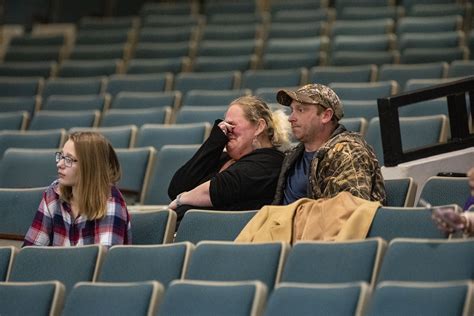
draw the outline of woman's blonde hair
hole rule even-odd
[[[111,144],[105,137],[98,133],[92,132],[76,132],[69,135],[68,139],[74,143],[78,167],[78,176],[74,199],[76,202],[81,215],[86,216],[88,220],[102,219],[106,214],[107,208],[107,201],[111,190],[110,186],[118,182],[121,176],[121,168],[116,154]],[[73,195],[71,186],[60,185],[60,193],[62,198],[67,201],[71,201]]]
[[[243,110],[246,118],[252,123],[257,124],[259,119],[264,119],[266,123],[267,127],[264,132],[268,137],[274,147],[278,148],[279,150],[284,151],[290,147],[289,135],[290,126],[286,115],[280,110],[273,112],[266,103],[266,102],[256,96],[242,96],[232,101],[229,105],[239,104]]]

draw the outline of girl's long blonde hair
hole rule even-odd
[[[86,216],[88,220],[102,219],[106,214],[107,210],[107,201],[111,191],[111,185],[117,183],[121,176],[121,168],[116,154],[112,146],[106,138],[99,133],[91,132],[76,132],[69,135],[68,139],[74,143],[78,167],[78,180],[76,185],[74,198],[71,186],[60,185],[60,193],[62,198],[69,202],[73,197],[79,209],[79,214]]]

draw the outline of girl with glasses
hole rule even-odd
[[[55,159],[58,171],[58,178],[45,191],[31,226],[26,234],[23,246],[35,245],[42,246],[71,246],[93,244],[101,244],[108,246],[131,243],[131,231],[130,218],[125,201],[120,191],[115,185],[121,177],[121,171],[119,161],[112,146],[101,134],[92,132],[79,132],[70,134],[61,152],[55,153]]]

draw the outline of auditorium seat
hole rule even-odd
[[[62,315],[66,316],[81,315],[85,314],[92,315],[114,314],[133,315],[131,314],[142,315],[154,315],[159,301],[163,295],[164,290],[162,285],[155,281],[149,281],[145,282],[129,283],[112,284],[114,283],[81,282],[76,284],[67,297]]]
[[[3,156],[4,152],[9,148],[13,147],[18,148],[54,148],[59,149],[63,143],[65,139],[66,135],[66,129],[51,129],[53,130],[35,131],[7,131],[9,130],[0,131],[0,161]]]
[[[140,209],[140,205],[136,208],[133,206],[128,206],[132,224],[132,242],[134,245],[161,244],[169,243],[173,242],[176,224],[176,212],[169,209],[161,209],[157,208],[153,209]]]
[[[137,131],[137,127],[134,125],[120,125],[122,126],[102,127],[88,128],[74,127],[68,130],[69,133],[83,131],[97,132],[101,134],[109,140],[112,145],[115,149],[122,148],[131,148],[135,144]]]
[[[96,110],[65,111],[65,110],[58,111],[48,110],[41,111],[37,111],[33,117],[28,127],[29,131],[38,130],[42,130],[63,128],[67,130],[73,127],[96,127],[99,121],[100,111]]]
[[[0,284],[6,280],[8,278],[12,263],[16,254],[18,250],[19,249],[13,246],[0,246]]]
[[[279,282],[281,271],[290,246],[285,243],[276,241],[263,243],[239,243],[220,241],[201,241],[197,245],[190,260],[184,279],[189,280],[216,281],[242,281],[257,280],[263,282],[271,292],[274,285]]]
[[[102,112],[109,107],[111,98],[109,94],[102,94],[98,95],[94,94],[95,95],[52,95],[47,98],[43,103],[40,110],[63,111],[75,111],[96,110]]]
[[[185,242],[162,245],[119,245],[111,247],[106,256],[102,266],[97,281],[113,283],[121,282],[140,282],[150,280],[159,281],[164,287],[168,287],[170,282],[177,279],[181,279],[194,249],[194,245]]]
[[[378,237],[382,238],[388,242],[396,238],[437,238],[442,239],[448,237],[437,228],[431,217],[431,210],[429,209],[414,207],[394,207],[384,206],[378,208],[373,220],[372,224],[367,234],[367,237]]]
[[[386,192],[386,206],[395,207],[410,207],[414,206],[414,201],[417,188],[417,185],[412,177],[404,177],[406,178],[390,179],[385,179],[384,184]]]
[[[256,281],[227,282],[194,281],[186,280],[177,280],[172,282],[166,291],[163,300],[158,309],[157,315],[161,316],[170,315],[261,315],[264,309],[268,292],[266,287],[262,282]]]
[[[23,282],[0,282],[0,314],[5,315],[41,315],[45,316],[50,315],[61,315],[63,305],[65,297],[65,290],[64,286],[60,281]]]
[[[435,206],[452,204],[456,204],[463,207],[465,203],[470,195],[469,185],[469,181],[467,177],[450,177],[432,176],[425,181],[421,186],[421,190],[420,197],[432,205]]]
[[[308,78],[308,82],[315,82],[326,85],[332,83],[351,82],[349,83],[366,82],[370,82],[375,81],[377,74],[377,66],[372,64],[365,64],[367,65],[349,66],[324,66],[314,67],[309,70]]]
[[[15,130],[20,131],[25,130],[28,125],[29,119],[30,121],[30,116],[28,112],[24,111],[16,111],[12,112],[6,112],[0,113],[0,122],[1,130]]]
[[[240,232],[256,213],[256,210],[250,211],[223,211],[190,209],[186,212],[180,222],[176,235],[175,242],[188,241],[194,244],[204,240],[231,241],[235,239]]]

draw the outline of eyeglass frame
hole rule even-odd
[[[66,156],[61,152],[55,152],[55,159],[56,163],[58,163],[62,160],[64,159],[64,165],[69,168],[72,167],[73,163],[79,162],[78,161],[78,160],[74,158],[67,156]]]

